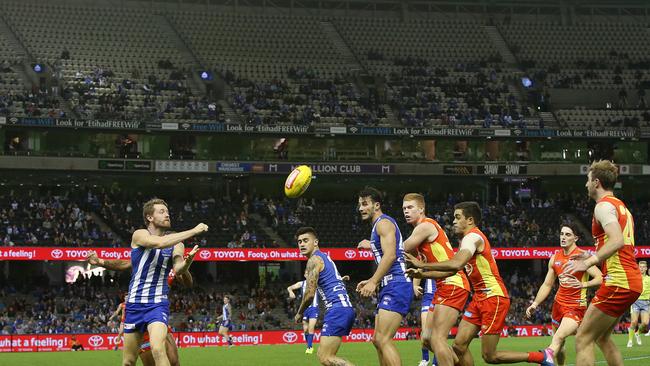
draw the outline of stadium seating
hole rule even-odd
[[[257,82],[265,82],[280,76],[286,76],[290,68],[304,67],[317,70],[320,77],[332,78],[346,73],[346,68],[335,49],[321,30],[317,18],[273,15],[250,15],[226,13],[211,13],[180,12],[172,14],[172,19],[183,36],[202,61],[215,69],[223,72],[230,71],[240,78]]]
[[[140,119],[173,120],[207,117],[207,102],[202,114],[186,110],[186,104],[202,100],[189,91],[185,61],[179,50],[165,36],[154,16],[141,10],[118,8],[100,8],[21,3],[3,5],[8,23],[29,51],[39,60],[60,73],[65,85],[62,95],[73,104],[75,112],[84,118]],[[67,57],[62,57],[65,50]]]
[[[534,208],[531,203],[517,204],[510,200],[506,205],[492,205],[484,207],[484,218],[481,228],[495,246],[508,247],[555,246],[558,241],[559,225],[566,219],[554,200],[534,200]],[[319,233],[321,241],[325,246],[342,247],[356,246],[361,240],[370,238],[370,225],[361,221],[354,202],[333,202],[317,202],[312,210],[303,210],[298,213],[299,223],[292,225],[281,226],[278,230],[285,240],[290,241],[297,227],[305,225],[315,227]],[[427,202],[427,212],[441,224],[452,242],[456,243],[459,239],[453,231],[453,204],[459,201],[459,197],[451,197],[448,201]],[[396,218],[400,224],[404,239],[409,235],[411,229],[404,221],[401,211],[401,202],[391,201],[384,205],[384,212]]]
[[[80,276],[74,284],[43,287],[42,283],[25,286],[27,282],[37,283],[38,278],[25,278],[26,283],[18,287],[12,286],[0,286],[0,334],[7,335],[15,334],[102,333],[108,332],[117,333],[119,324],[118,319],[109,322],[109,318],[122,300],[125,285],[117,285],[117,277],[110,274],[104,278]],[[295,329],[299,326],[292,320],[300,302],[288,300],[285,288],[290,283],[282,283],[276,279],[264,288],[247,289],[245,285],[230,285],[222,283],[201,285],[191,289],[184,289],[173,286],[170,291],[170,324],[175,331],[218,331],[217,316],[221,314],[222,299],[225,294],[231,296],[233,309],[233,330],[256,330]],[[525,318],[525,310],[533,299],[541,279],[518,270],[512,273],[504,273],[506,285],[513,300],[507,319],[507,325],[524,324],[549,324],[552,301],[548,300],[539,306],[533,319]],[[370,299],[360,298],[354,290],[357,279],[348,284],[348,292],[357,314],[354,327],[373,328],[376,304]],[[415,299],[411,305],[411,310],[403,321],[402,326],[415,328],[419,325],[420,299]]]
[[[608,90],[632,94],[647,88],[650,84],[645,72],[650,66],[647,55],[650,48],[650,44],[647,40],[647,26],[623,17],[613,21],[609,18],[592,17],[588,19],[578,18],[573,25],[563,25],[551,20],[504,22],[498,26],[508,46],[518,58],[521,63],[540,85],[551,88],[591,90]],[[556,116],[563,127],[578,129],[594,129],[604,127],[633,127],[646,126],[650,116],[640,118],[647,108],[647,102],[639,103],[629,103],[626,98],[612,101],[612,107],[618,111],[581,109],[556,111]],[[598,37],[593,34],[603,35]]]
[[[432,65],[443,67],[453,67],[459,64],[473,64],[495,55],[497,51],[489,40],[488,36],[481,28],[480,22],[470,20],[440,19],[414,19],[407,21],[403,21],[396,18],[373,18],[352,17],[348,18],[337,18],[332,20],[341,35],[356,54],[369,68],[371,72],[382,75],[401,72],[401,67],[394,64],[394,60],[409,57],[425,60]],[[368,58],[369,53],[376,52],[382,55],[384,59]]]
[[[83,203],[64,196],[52,196],[34,197],[3,194],[0,199],[0,243],[4,246],[73,246],[77,247],[108,246],[114,243],[115,238],[111,232],[102,230],[95,221],[91,213],[83,209]]]
[[[335,200],[290,200],[255,196],[250,199],[241,197],[237,198],[204,197],[191,200],[177,199],[168,201],[173,228],[190,229],[200,222],[208,224],[212,230],[196,239],[190,240],[186,245],[198,244],[212,247],[253,248],[278,246],[266,231],[276,232],[286,243],[292,243],[295,230],[301,226],[312,226],[316,228],[324,245],[334,247],[353,247],[370,234],[370,226],[360,221],[355,202],[342,202]],[[135,230],[142,227],[142,206],[144,202],[139,196],[93,195],[91,201],[70,194],[62,197],[43,197],[23,199],[6,196],[0,197],[6,208],[1,211],[0,241],[7,245],[109,246],[122,246]],[[496,247],[520,247],[553,246],[557,244],[559,224],[569,220],[567,214],[574,213],[583,218],[583,224],[588,228],[590,211],[579,209],[587,204],[575,205],[569,209],[559,197],[521,202],[510,201],[499,205],[492,204],[484,207],[482,229]],[[450,196],[446,199],[427,202],[427,212],[441,224],[453,242],[460,240],[453,232],[453,204],[465,198],[459,196]],[[385,203],[384,211],[398,220],[405,238],[412,229],[404,222],[400,202],[392,199]],[[51,218],[44,228],[44,212],[57,212],[57,219]],[[95,216],[103,223],[102,228],[95,223]],[[11,209],[14,203],[18,209]]]
[[[556,115],[561,123],[573,129],[588,129],[611,128],[637,128],[643,126],[648,126],[650,123],[650,112],[647,110],[593,110],[582,108],[577,108],[568,110],[564,109],[556,111]]]
[[[572,69],[579,65],[585,65],[591,62],[611,65],[620,59],[630,62],[646,61],[650,50],[650,43],[647,39],[647,28],[643,24],[631,22],[618,22],[607,19],[602,21],[582,22],[572,25],[562,25],[554,21],[518,21],[505,23],[500,25],[501,32],[511,48],[518,50],[517,54],[520,60],[534,60],[536,64],[545,67],[559,65],[563,68]],[[594,37],[595,33],[600,37]],[[632,79],[624,78],[632,82]]]
[[[172,15],[174,23],[203,63],[219,71],[232,87],[232,99],[228,101],[247,123],[258,124],[318,124],[325,127],[349,124],[368,125],[387,124],[386,115],[379,107],[362,98],[352,81],[348,67],[319,25],[319,19],[314,17],[262,16],[215,13],[211,14],[182,13]]]
[[[503,68],[497,51],[490,41],[480,22],[464,20],[443,19],[416,20],[405,22],[395,19],[338,18],[334,21],[345,40],[371,74],[386,78],[386,99],[399,113],[400,120],[407,125],[448,126],[463,125],[463,127],[482,126],[487,114],[497,122],[502,112],[515,115],[515,121],[532,115],[532,111],[521,107],[508,87],[508,80],[513,80],[518,74],[513,70],[496,70],[488,64],[497,65],[497,69]],[[536,119],[522,122],[528,128],[537,128]]]
[[[63,83],[61,94],[79,118],[131,119],[193,122],[203,120],[226,121],[224,111],[218,100],[193,90],[186,57],[162,28],[170,25],[203,66],[215,70],[229,84],[224,97],[233,108],[238,119],[251,124],[298,124],[323,126],[404,124],[411,126],[540,128],[536,107],[519,95],[513,85],[525,72],[505,64],[480,20],[439,18],[402,21],[396,18],[320,17],[183,11],[160,15],[134,9],[9,3],[3,6],[8,24],[31,53],[60,76]],[[648,68],[646,56],[650,47],[642,25],[629,21],[580,21],[570,26],[558,26],[553,19],[533,21],[501,22],[498,27],[507,44],[525,67],[528,75],[538,76],[545,86],[587,89],[627,89],[630,94],[649,83],[643,71]],[[6,115],[63,117],[63,108],[47,95],[30,95],[12,70],[0,75],[0,112]],[[362,90],[341,47],[348,47],[364,73],[385,81],[384,90],[372,97]],[[602,123],[601,112],[592,110],[575,116],[565,109],[557,117],[566,128],[587,128]],[[597,42],[592,39],[594,32],[607,35]],[[333,25],[336,35],[329,35],[325,25]],[[0,59],[12,59],[4,50]],[[0,36],[0,45],[7,47],[7,41]],[[343,46],[333,40],[340,35]]]

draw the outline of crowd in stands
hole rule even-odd
[[[173,315],[174,328],[179,331],[216,331],[219,327],[218,318],[221,314],[224,296],[229,295],[233,309],[232,320],[234,330],[265,330],[287,328],[292,328],[292,317],[285,316],[282,310],[284,304],[287,300],[281,284],[276,281],[269,284],[262,288],[253,287],[249,289],[238,286],[223,286],[219,288],[197,288],[188,290],[172,291],[170,298],[170,308]],[[229,287],[228,291],[223,287]]]
[[[109,319],[122,299],[123,294],[115,277],[107,273],[106,278],[80,276],[75,283],[44,288],[42,284],[13,286],[7,283],[0,287],[0,334],[117,332],[119,319]],[[183,289],[173,286],[170,292],[170,323],[175,331],[216,331],[219,327],[218,317],[221,313],[223,298],[226,294],[231,298],[233,331],[251,331],[300,328],[293,320],[300,301],[300,293],[295,301],[290,299],[284,288],[293,281],[283,281],[274,276],[262,287],[255,285],[215,283],[204,283],[189,289]],[[554,292],[540,306],[531,318],[526,317],[525,310],[532,303],[544,275],[535,275],[526,270],[520,269],[512,271],[501,271],[512,302],[506,321],[506,325],[549,324]],[[377,298],[361,299],[353,289],[362,274],[356,274],[347,286],[357,314],[354,327],[369,328],[374,327],[374,315]],[[414,298],[411,310],[403,320],[402,327],[418,328],[420,316],[420,298]],[[322,321],[323,308],[318,326]]]
[[[216,195],[195,200],[172,200],[168,201],[173,228],[185,229],[193,227],[202,222],[207,224],[211,228],[206,234],[192,240],[185,245],[196,242],[202,246],[212,246],[234,248],[257,248],[278,246],[263,231],[255,221],[250,218],[251,208],[251,203],[257,207],[257,200],[251,202],[247,194],[238,191],[228,195]],[[129,238],[132,232],[143,226],[142,205],[151,197],[145,197],[139,193],[134,197],[130,197],[116,193],[104,193],[100,195],[100,203],[96,211],[116,233],[123,238]]]
[[[480,227],[495,247],[519,247],[556,246],[559,240],[559,225],[569,219],[563,213],[567,210],[566,199],[561,197],[550,197],[526,200],[510,199],[503,204],[495,204],[483,205],[483,220]],[[370,228],[361,221],[354,202],[310,202],[308,205],[299,200],[295,205],[288,201],[274,217],[276,221],[286,217],[291,218],[277,230],[286,241],[290,242],[296,229],[300,226],[313,226],[318,230],[321,241],[329,246],[347,247],[354,246],[370,232]],[[454,244],[460,239],[453,231],[453,205],[467,199],[462,195],[450,195],[445,199],[427,202],[427,214],[438,221]],[[405,223],[401,209],[401,201],[393,198],[383,203],[383,211],[397,219],[405,238],[412,229]],[[477,196],[470,199],[480,201]],[[317,203],[318,208],[313,210]]]
[[[275,125],[281,123],[287,123],[310,126],[329,121],[351,125],[363,126],[380,124],[381,119],[386,118],[386,111],[374,100],[370,100],[359,93],[350,76],[341,76],[331,79],[319,78],[315,71],[307,68],[299,67],[289,69],[285,79],[278,78],[262,83],[239,79],[230,81],[235,91],[232,102],[233,107],[240,113],[248,124],[257,125]],[[232,73],[224,73],[224,77],[228,80],[232,77]]]
[[[95,221],[91,213],[81,207],[83,203],[64,195],[39,195],[33,192],[23,196],[17,194],[12,190],[6,190],[4,194],[0,194],[0,243],[5,246],[59,246],[66,247],[73,246],[78,247],[107,246],[115,243],[113,233],[109,231],[103,231]]]
[[[402,67],[401,74],[394,72],[390,75],[387,98],[391,106],[396,109],[402,122],[408,126],[431,126],[440,125],[448,127],[466,127],[477,126],[487,128],[498,126],[505,128],[527,128],[526,118],[532,117],[529,108],[521,108],[516,97],[508,88],[508,77],[494,69],[482,68],[478,65],[459,65],[453,69],[429,66],[428,61],[410,57],[403,60],[396,60],[395,64]]]
[[[271,238],[267,231],[276,232],[290,247],[296,229],[301,226],[312,226],[317,229],[324,245],[335,247],[353,247],[370,232],[369,227],[361,221],[354,202],[327,201],[314,199],[289,200],[245,194],[239,190],[228,195],[215,194],[193,199],[174,199],[168,201],[173,228],[183,229],[190,228],[201,222],[208,224],[211,230],[185,244],[197,243],[203,246],[237,248],[263,248],[278,247],[282,244]],[[142,204],[150,198],[139,193],[131,195],[103,190],[94,193],[91,189],[78,194],[70,192],[59,195],[20,195],[10,190],[0,198],[4,204],[0,210],[0,242],[4,246],[41,245],[88,247],[93,246],[122,246],[135,230],[143,226]],[[491,203],[483,206],[483,220],[480,227],[495,247],[513,247],[555,246],[558,242],[559,225],[569,220],[567,214],[574,213],[588,229],[594,204],[584,198],[555,196],[522,200],[512,198],[501,204]],[[455,203],[469,199],[480,200],[476,197],[465,197],[461,194],[427,202],[427,214],[439,222],[454,244],[459,239],[453,231],[453,207]],[[411,230],[404,220],[401,211],[401,201],[395,196],[384,202],[384,212],[398,219],[404,238],[408,236]],[[639,225],[637,240],[642,241],[647,237],[647,225]],[[103,229],[96,223],[93,214],[106,224]],[[646,218],[640,216],[636,221],[642,223]],[[644,210],[637,210],[641,216]]]
[[[101,279],[88,280],[81,277],[76,283],[59,286],[47,286],[47,277],[42,277],[39,281],[28,286],[24,283],[14,285],[6,284],[0,288],[0,334],[21,334],[44,333],[48,334],[61,333],[80,333],[109,332],[113,330],[108,323],[109,318],[118,305],[120,301],[115,292],[108,292],[100,285]],[[109,275],[106,281],[111,283],[113,278]]]
[[[7,59],[0,64],[0,115],[28,117],[119,119],[150,121],[202,121],[229,122],[224,109],[233,108],[237,119],[251,125],[291,124],[305,126],[381,126],[393,124],[409,126],[533,128],[546,127],[537,112],[550,107],[548,88],[577,89],[620,89],[610,109],[637,110],[639,114],[602,118],[592,112],[571,116],[555,115],[561,128],[609,128],[646,126],[650,121],[646,93],[650,85],[647,71],[650,63],[643,52],[649,48],[641,40],[644,28],[630,22],[577,22],[573,26],[556,25],[552,20],[532,22],[486,21],[496,25],[518,64],[518,69],[506,63],[483,29],[484,22],[444,20],[406,23],[393,19],[339,19],[330,21],[356,58],[354,70],[349,68],[320,28],[320,19],[307,17],[252,17],[236,15],[183,13],[171,17],[170,24],[189,48],[205,65],[214,65],[214,74],[227,84],[225,96],[215,96],[213,82],[203,94],[193,83],[192,70],[182,62],[181,51],[130,27],[118,30],[133,33],[128,47],[145,47],[153,59],[140,60],[126,57],[123,64],[99,58],[86,59],[83,49],[66,44],[66,34],[45,50],[28,25],[50,10],[41,8],[34,19],[19,21],[22,7],[8,7],[9,25],[17,35],[26,38],[28,48],[36,55],[48,55],[49,64],[43,66],[55,82],[50,89],[21,90],[22,83]],[[255,60],[246,60],[238,44],[253,45],[271,35],[281,37],[253,53]],[[90,11],[88,17],[107,16],[113,21],[103,32],[117,32],[113,27],[127,20],[120,11],[101,13]],[[221,29],[236,18],[255,26],[238,28],[237,43]],[[516,88],[523,73],[530,77],[532,87],[528,97]],[[224,50],[215,49],[207,39],[209,31],[223,38]],[[376,80],[369,89],[358,77],[360,72]],[[132,15],[146,24],[155,22],[148,14]],[[379,39],[376,35],[378,29],[388,30],[392,37]],[[593,35],[602,31],[608,38],[593,44]],[[93,42],[80,28],[77,35],[86,42]],[[314,39],[323,40],[322,47],[314,47]],[[416,50],[409,53],[406,43]]]
[[[67,116],[58,99],[39,89],[30,92],[2,91],[0,88],[0,116],[19,116],[31,118],[66,118]]]
[[[188,86],[187,72],[175,67],[167,60],[159,60],[160,73],[170,73],[167,77],[162,76],[152,73],[143,76],[139,69],[134,69],[129,77],[120,77],[108,68],[95,67],[89,72],[77,71],[72,79],[62,91],[62,97],[71,104],[73,110],[82,118],[103,119],[148,120],[178,120],[183,119],[220,121],[224,122],[223,108],[218,103],[216,98],[195,93]]]

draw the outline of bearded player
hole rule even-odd
[[[123,366],[134,366],[137,360],[144,332],[148,332],[150,337],[151,351],[157,366],[170,366],[167,358],[165,342],[167,337],[169,309],[168,293],[169,289],[166,279],[172,266],[177,275],[185,273],[191,263],[191,259],[183,260],[184,246],[181,242],[208,230],[208,226],[202,223],[189,230],[172,234],[164,235],[171,225],[167,203],[160,199],[151,199],[143,205],[143,217],[146,228],[137,230],[133,233],[131,243],[131,254],[132,272],[126,305],[125,330],[123,358]]]
[[[105,268],[106,269],[116,271],[125,271],[133,269],[129,260],[109,260],[99,258],[93,250],[88,252],[86,260],[89,264]],[[170,328],[169,327],[166,342],[166,352],[171,366],[180,366],[178,354],[178,349]],[[144,366],[154,366],[155,362],[151,352],[148,331],[143,334],[143,341],[140,347],[140,358]],[[173,284],[179,283],[188,288],[193,286],[193,279],[189,270],[181,275],[176,275],[172,269],[167,279],[169,287]],[[199,248],[195,246],[193,250],[188,254],[186,258],[193,258]]]
[[[552,352],[549,348],[541,352],[521,352],[497,350],[500,335],[503,329],[510,304],[509,296],[499,272],[496,262],[491,252],[491,246],[487,238],[478,227],[482,217],[480,206],[475,202],[462,202],[454,206],[454,231],[463,236],[458,252],[449,260],[432,263],[426,263],[412,256],[406,257],[415,266],[425,270],[457,272],[465,268],[474,292],[470,303],[466,308],[453,344],[454,350],[459,359],[460,365],[466,366],[473,365],[473,358],[469,349],[471,341],[482,332],[481,345],[482,356],[485,362],[492,364],[527,362],[550,366],[554,365]]]
[[[554,332],[552,341],[549,347],[554,353],[558,365],[565,366],[566,356],[564,344],[567,337],[574,334],[583,318],[587,307],[586,288],[601,286],[602,280],[602,273],[595,267],[591,267],[585,272],[578,272],[572,276],[563,272],[562,266],[573,256],[582,254],[584,251],[575,244],[578,239],[577,230],[574,224],[565,224],[561,227],[560,236],[560,242],[561,250],[555,253],[549,260],[547,273],[544,282],[539,289],[534,301],[526,310],[526,316],[531,317],[537,308],[548,296],[551,292],[557,278],[560,284],[554,300],[552,311],[552,323]]]
[[[614,196],[613,192],[618,176],[618,167],[608,160],[602,160],[591,164],[588,172],[586,186],[590,198],[596,201],[592,223],[592,234],[595,240],[596,252],[593,256],[587,251],[564,264],[564,272],[573,274],[585,271],[590,267],[599,265],[605,279],[594,296],[576,335],[576,366],[588,366],[595,365],[594,344],[598,344],[609,366],[623,365],[623,360],[620,352],[611,337],[613,329],[627,309],[639,298],[643,288],[641,274],[634,255],[634,224],[632,215],[623,202]]]
[[[428,312],[423,314],[421,336],[423,347],[434,352],[438,366],[452,366],[454,362],[454,355],[447,342],[448,335],[451,329],[455,325],[459,315],[464,308],[470,293],[470,286],[466,275],[463,270],[436,273],[432,271],[426,272],[409,269],[408,273],[414,277],[435,278],[437,290],[429,305]],[[450,260],[454,254],[447,235],[436,221],[426,216],[424,196],[416,193],[409,193],[403,197],[403,213],[408,224],[414,226],[414,230],[408,239],[404,240],[404,251],[409,252],[417,252],[425,257],[428,263],[432,263]]]

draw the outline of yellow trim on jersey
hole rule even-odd
[[[433,255],[439,263],[440,262],[446,261],[450,259],[446,252],[442,246],[442,244],[436,243],[432,243],[434,244],[430,244],[430,248]]]
[[[440,243],[435,243],[430,245],[431,252],[438,262],[446,261],[450,259],[447,253]],[[460,274],[457,273],[453,275],[444,279],[444,282],[447,284],[456,286],[462,288],[464,288],[463,280]]]
[[[584,287],[581,289],[579,303],[582,307],[587,305],[587,298],[586,300],[587,294],[587,288]],[[585,271],[580,281],[584,283],[588,282],[589,278],[589,274]]]
[[[620,261],[619,253],[618,251],[606,260],[607,268],[607,273],[605,279],[605,284],[608,286],[615,286],[627,289],[631,289],[630,288],[627,278],[627,274]]]
[[[492,269],[487,259],[481,254],[477,254],[476,259],[476,264],[477,268],[483,279],[485,286],[488,291],[485,292],[486,297],[499,296],[506,297],[492,272]]]
[[[650,300],[650,276],[648,275],[644,275],[642,276],[643,290],[639,298],[639,300]]]

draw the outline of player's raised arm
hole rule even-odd
[[[299,308],[295,316],[295,322],[301,323],[304,312],[310,305],[316,295],[320,273],[324,267],[324,261],[318,256],[311,256],[308,261],[305,273],[306,280],[306,285]]]
[[[403,243],[405,252],[414,253],[416,252],[418,247],[423,243],[427,241],[427,238],[432,237],[434,238],[438,236],[438,231],[436,227],[432,224],[428,222],[423,222],[416,226],[410,236]]]
[[[133,267],[129,260],[108,260],[102,259],[98,257],[95,251],[89,250],[86,259],[89,264],[105,268],[105,269],[117,271],[124,271],[129,270]]]
[[[294,292],[302,287],[302,281],[299,281],[288,287],[287,288],[287,289],[289,296],[290,299],[295,299],[296,297],[295,293]]]
[[[557,277],[553,268],[553,264],[555,260],[555,253],[550,259],[548,263],[548,270],[544,281],[540,287],[533,302],[526,310],[526,316],[531,317],[533,313],[541,303],[543,303],[552,291],[554,285]]]
[[[200,222],[195,228],[181,232],[161,236],[153,235],[146,229],[141,229],[137,230],[133,233],[131,247],[139,246],[150,248],[161,249],[171,247],[179,243],[208,230],[208,226]]]

